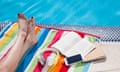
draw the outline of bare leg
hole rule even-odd
[[[27,34],[27,25],[28,23],[26,18],[23,14],[19,14],[18,16],[19,20],[18,19],[19,27],[19,32],[17,40],[14,46],[9,53],[9,57],[8,55],[5,60],[1,62],[0,63],[0,71],[3,72],[14,72],[15,69],[18,63],[22,56],[24,42]]]

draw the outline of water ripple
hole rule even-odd
[[[113,1],[113,0],[79,0],[0,0],[0,16],[0,21],[17,21],[17,14],[21,12],[25,14],[29,19],[32,16],[34,16],[36,20],[36,22],[38,22],[46,24],[64,24],[81,25],[85,25],[94,26],[92,25],[101,26],[107,26],[105,25],[112,26],[120,26],[120,1],[118,0]]]

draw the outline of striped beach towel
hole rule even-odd
[[[41,72],[41,71],[43,67],[40,63],[38,58],[40,54],[41,50],[41,49],[45,48],[49,48],[58,40],[67,33],[73,30],[65,30],[53,28],[49,28],[45,27],[39,25],[38,27],[38,24],[35,28],[35,33],[38,40],[38,43],[37,43],[30,48],[29,49],[23,56],[19,63],[18,68],[17,66],[16,72]],[[13,23],[9,23],[2,31],[0,34],[0,59],[4,58],[11,49],[15,42],[17,36],[18,30],[18,25],[17,23],[11,24]],[[75,64],[70,67],[65,65],[64,62],[64,56],[60,55],[59,57],[59,61],[57,63],[54,67],[54,69],[50,72],[88,72],[88,70],[90,66],[91,63],[90,62],[86,63],[78,62],[80,63]],[[86,35],[92,35],[90,34],[89,34],[77,31],[73,31],[79,34],[82,38]],[[47,58],[51,53],[49,52],[43,55],[45,56],[43,57]],[[96,38],[100,38],[97,36],[93,35],[91,36],[95,36]]]

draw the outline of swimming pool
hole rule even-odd
[[[120,26],[120,1],[118,0],[84,0],[0,0],[0,18],[0,22],[6,21],[17,21],[17,14],[21,12],[28,16],[29,19],[32,16],[34,16],[36,20],[37,23],[48,24],[62,24],[71,25],[94,26]]]

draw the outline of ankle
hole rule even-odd
[[[25,38],[27,34],[25,31],[19,31],[19,36]]]

